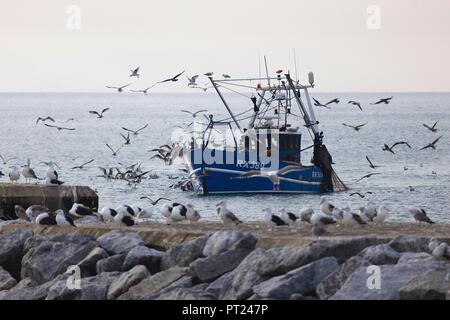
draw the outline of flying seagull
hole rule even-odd
[[[196,80],[199,76],[200,75],[195,75],[191,77],[186,76],[188,77],[187,78],[189,82],[188,81],[188,86],[197,86]]]
[[[44,122],[48,120],[52,122],[55,122],[54,118],[53,118],[49,116],[48,116],[44,118],[42,117],[38,117],[36,121],[36,124],[40,123],[38,122],[40,121]]]
[[[360,103],[355,101],[349,101],[348,104],[351,104],[357,106],[362,112],[363,110]]]
[[[194,118],[196,117],[198,113],[205,112],[209,110],[203,109],[201,110],[199,110],[195,112],[192,112],[188,110],[181,110],[181,112],[188,113]]]
[[[159,82],[158,83],[170,82],[174,82],[178,81],[178,77],[184,73],[186,71],[182,71],[182,72],[178,74],[171,78],[169,78]]]
[[[75,166],[70,169],[83,169],[85,165],[86,166],[88,164],[92,163],[94,160],[95,159],[92,159],[78,166]]]
[[[369,163],[370,168],[374,169],[379,167],[381,166],[375,165],[371,162],[371,161],[367,155],[366,158]]]
[[[157,84],[155,84],[151,86],[141,90],[129,90],[132,92],[142,93],[147,94],[148,90],[149,90],[155,86]]]
[[[1,155],[0,154],[0,159],[1,159],[4,165],[8,164],[8,162],[12,160],[17,159],[17,157],[14,157],[8,158]]]
[[[314,103],[314,105],[318,107],[324,107],[330,109],[332,108],[328,106],[328,105],[320,103],[319,101],[314,98],[313,97]]]
[[[213,72],[208,72],[204,74],[205,76],[210,77],[213,75]]]
[[[119,92],[123,92],[123,90],[124,88],[129,86],[130,85],[132,84],[130,83],[128,84],[120,87],[110,86],[106,86],[106,88],[115,89]]]
[[[385,104],[389,104],[393,98],[393,95],[392,97],[386,98],[382,98],[377,101],[378,102],[372,103],[370,104],[372,105]]]
[[[139,198],[142,199],[146,199],[150,201],[151,205],[155,205],[160,201],[162,200],[173,201],[167,198],[161,197],[157,199],[154,202],[150,197],[146,196],[142,196],[142,197]]]
[[[394,147],[398,145],[403,145],[401,144],[407,145],[411,150],[411,146],[406,142],[402,141],[401,142],[397,142],[395,143],[390,147],[386,144],[384,144],[384,146],[382,150],[384,151],[388,151],[392,153],[392,154],[396,154],[395,153],[393,150]]]
[[[436,126],[438,122],[437,120],[432,127],[431,125],[431,127],[426,124],[423,124],[423,126],[430,130],[430,131],[435,132],[439,129],[436,128]]]
[[[362,177],[355,182],[358,182],[364,179],[369,178],[372,176],[382,174],[380,173],[372,173],[368,174]]]
[[[147,124],[142,127],[136,130],[132,130],[125,127],[122,127],[123,130],[133,133],[134,135],[138,135],[139,132],[144,129],[149,125]]]
[[[350,125],[343,123],[341,124],[347,127],[353,128],[355,131],[359,131],[362,127],[368,124],[367,121],[366,123],[355,126]]]
[[[227,79],[231,78],[231,76],[227,74],[222,74],[223,78]]]
[[[59,131],[64,130],[72,131],[76,129],[74,128],[70,128],[58,126],[53,125],[45,124],[45,126],[53,128],[55,128]]]
[[[359,192],[354,192],[349,195],[351,196],[357,195],[361,198],[365,198],[367,194],[373,194],[372,192],[368,191],[369,192],[364,192],[366,193],[362,194]]]
[[[436,143],[444,136],[440,136],[431,143],[430,143],[419,150],[423,150],[428,148],[432,148],[434,151],[436,148]]]
[[[130,134],[128,131],[127,135],[128,136],[126,136],[121,133],[120,134],[125,141],[124,143],[125,145],[129,145],[131,143]]]
[[[130,77],[136,76],[135,77],[139,78],[140,74],[138,73],[139,71],[139,67],[140,69],[139,65],[136,69],[131,69],[131,71],[130,69],[131,73]]]
[[[122,145],[118,148],[115,150],[108,144],[106,142],[106,146],[112,151],[112,155],[115,156],[117,156],[117,154],[120,150],[121,148],[122,150],[123,145]]]
[[[108,108],[104,108],[100,113],[98,111],[92,110],[88,112],[91,114],[97,115],[97,118],[101,119],[102,117],[103,119],[103,114],[107,111],[109,110],[109,106]]]

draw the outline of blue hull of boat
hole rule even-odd
[[[236,178],[247,171],[259,170],[258,166],[253,163],[245,162],[226,164],[211,164],[201,163],[197,164],[193,161],[195,152],[191,150],[190,154],[186,155],[185,161],[191,174],[192,181],[195,189],[198,193],[208,194],[247,193],[319,193],[323,192],[321,184],[323,178],[323,174],[320,168],[316,166],[311,166],[289,172],[283,175],[279,175],[280,179],[280,185],[275,185],[266,177],[258,176],[242,179]],[[279,165],[280,169],[293,163],[281,161]]]

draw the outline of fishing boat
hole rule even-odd
[[[190,174],[189,176],[196,192],[207,195],[214,194],[259,193],[320,193],[346,190],[345,184],[339,179],[332,166],[332,158],[323,141],[324,135],[315,116],[308,89],[314,88],[314,73],[308,73],[308,85],[302,85],[298,80],[294,81],[289,73],[283,74],[280,69],[274,77],[264,77],[240,79],[216,79],[209,77],[213,87],[229,115],[226,119],[215,119],[213,115],[209,115],[207,124],[194,132],[184,156],[184,161]],[[248,107],[235,114],[222,91],[226,89],[233,91],[237,87],[253,91],[248,101]],[[302,163],[302,155],[310,148],[313,154],[309,164]],[[306,134],[312,140],[309,145],[302,148],[302,138]],[[293,126],[296,121],[299,125]]]

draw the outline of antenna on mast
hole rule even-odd
[[[266,56],[264,56],[264,61],[265,65],[266,73],[267,78],[269,87],[270,87],[270,79],[268,69],[267,63]]]
[[[296,52],[295,48],[293,49],[294,59],[295,73],[296,81],[300,80],[298,79],[297,66]]]
[[[261,78],[261,54],[259,50],[258,53],[258,62],[259,74],[259,78]]]

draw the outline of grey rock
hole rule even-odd
[[[28,245],[28,250],[23,257],[22,262],[21,277],[25,278],[29,277],[37,283],[40,284],[47,282],[53,279],[58,275],[66,272],[67,268],[72,265],[76,265],[81,261],[98,245],[91,237],[87,237],[76,233],[70,234],[63,234],[38,241],[35,246]]]
[[[132,286],[136,285],[146,278],[150,276],[150,273],[144,265],[138,265],[128,271],[121,274],[117,279],[113,281],[109,287],[107,295],[107,300],[115,300],[121,295],[129,290]]]
[[[33,224],[29,221],[22,219],[14,219],[16,220],[12,220],[0,221],[0,229],[4,226],[10,225],[25,224],[31,225]]]
[[[97,240],[104,249],[110,254],[116,255],[117,254],[127,253],[136,246],[145,245],[141,237],[136,233],[125,233],[117,230],[113,230],[97,238]]]
[[[182,268],[177,266],[166,270],[162,271],[147,278],[142,281],[138,284],[132,287],[125,293],[118,297],[119,300],[146,300],[153,296],[156,293],[181,278],[187,275],[187,268]]]
[[[405,252],[403,253],[402,253],[400,258],[397,263],[398,264],[413,264],[420,263],[428,261],[432,261],[434,260],[433,256],[427,253],[423,252]]]
[[[374,273],[365,267],[358,268],[347,280],[338,292],[329,299],[335,300],[396,300],[400,298],[399,290],[407,284],[413,279],[431,271],[438,270],[448,267],[448,262],[440,261],[432,259],[432,260],[423,259],[414,261],[420,261],[420,263],[399,263],[395,265],[382,265],[378,267],[380,272],[380,288],[371,288],[367,285],[368,281],[374,278]]]
[[[90,225],[94,225],[103,223],[103,222],[99,220],[97,216],[86,216],[75,220],[74,222],[76,226]]]
[[[13,287],[17,284],[17,281],[5,270],[1,267],[0,268],[0,291],[5,290],[11,289]]]
[[[268,250],[257,248],[248,255],[239,265],[239,266],[230,273],[231,281],[225,278],[227,286],[223,288],[224,290],[219,297],[220,299],[235,300],[247,299],[253,295],[253,287],[259,283],[268,279],[268,277],[260,275],[257,271],[257,265],[260,260],[264,259]]]
[[[189,276],[183,276],[166,287],[165,287],[149,296],[148,295],[148,300],[153,300],[158,299],[158,297],[164,294],[164,295],[175,289],[182,288],[190,288],[194,286],[195,282],[193,277]]]
[[[371,265],[369,261],[364,258],[360,256],[355,256],[350,258],[340,266],[338,270],[332,273],[323,280],[316,288],[316,294],[321,300],[325,300],[334,295],[341,287],[352,273],[362,266],[366,267]]]
[[[253,288],[254,293],[263,298],[282,299],[289,299],[292,294],[296,293],[304,295],[307,295],[314,292],[317,285],[327,276],[331,273],[337,270],[339,266],[336,258],[332,257],[327,257],[293,270],[283,275],[272,278],[257,285]]]
[[[245,237],[249,236],[239,231],[233,230],[226,230],[224,231],[218,231],[212,234],[207,241],[203,250],[203,255],[206,257],[219,254],[230,249],[235,243],[239,241]]]
[[[231,285],[233,281],[235,275],[232,271],[223,275],[209,284],[206,289],[206,291],[210,293],[214,296],[218,298],[222,296],[223,296],[226,291]]]
[[[193,240],[177,245],[173,246],[169,249],[167,251],[162,258],[161,263],[161,269],[165,270],[175,266],[187,267],[192,262],[198,258],[203,257],[203,250],[209,237],[210,236],[203,236]]]
[[[289,300],[306,300],[305,296],[302,296],[304,295],[297,293],[292,294],[289,298]]]
[[[122,269],[123,263],[127,255],[123,254],[117,254],[97,261],[96,266],[96,273],[99,274],[106,272],[122,271]]]
[[[13,277],[18,281],[20,280],[21,261],[22,261],[24,245],[27,239],[33,236],[33,232],[31,230],[23,229],[18,229],[14,231],[9,233],[0,233],[0,266],[4,268]]]
[[[157,297],[156,300],[213,300],[216,298],[209,293],[204,290],[208,284],[201,284],[190,288],[184,288],[180,287],[162,294]]]
[[[106,299],[109,286],[120,276],[120,272],[107,272],[95,276],[81,279],[80,289],[75,289],[67,287],[67,281],[64,280],[58,281],[49,288],[46,300],[104,300]]]
[[[98,247],[96,247],[81,261],[77,264],[80,268],[82,277],[88,277],[92,276],[96,274],[96,265],[99,260],[107,258],[109,256],[107,252],[102,248]]]
[[[226,251],[215,251],[211,250],[211,252],[218,252],[220,253],[208,255],[206,258],[201,258],[196,260],[190,264],[190,273],[203,282],[209,282],[230,271],[236,268],[240,263],[255,247],[257,241],[255,237],[249,233],[245,235],[239,236],[239,240],[234,242]],[[208,241],[214,237],[214,234]]]
[[[424,252],[429,253],[431,252],[429,248],[430,239],[423,237],[411,235],[399,235],[389,242],[389,245],[395,250],[399,252]]]
[[[48,293],[49,288],[55,283],[65,279],[69,276],[66,274],[61,274],[51,281],[43,284],[37,285],[31,278],[26,278],[20,281],[17,285],[12,288],[8,290],[0,291],[0,300],[44,300]]]
[[[288,247],[268,249],[263,258],[258,261],[257,269],[259,274],[263,276],[271,277],[283,274],[297,268],[323,258],[328,257],[336,257],[339,263],[342,263],[349,258],[356,255],[367,247],[379,244],[380,241],[374,236],[366,236],[364,237],[357,237],[349,239],[328,241],[316,241],[305,247],[299,248],[292,248]]]
[[[431,271],[416,278],[412,280],[406,285],[400,288],[400,299],[409,300],[445,300],[447,292],[450,290],[450,267],[446,270],[439,270]]]
[[[390,245],[386,244],[379,244],[381,245],[372,246],[365,249],[359,254],[370,262],[375,265],[396,264],[399,259],[401,254],[393,249]]]
[[[149,271],[153,274],[159,272],[160,270],[161,259],[164,254],[164,252],[149,248],[145,246],[136,246],[127,254],[122,267],[122,270],[125,271],[132,269],[135,265],[142,265],[146,266]]]

